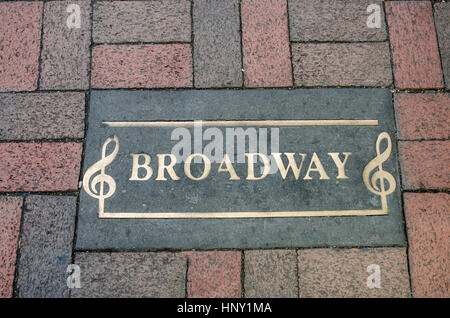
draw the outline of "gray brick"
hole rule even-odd
[[[168,253],[164,252],[156,253],[92,253],[82,252],[76,254],[76,259],[75,263],[80,266],[81,272],[81,288],[72,290],[71,297],[79,298],[94,297],[185,297],[186,257],[180,253]]]
[[[85,94],[80,92],[58,92],[42,93],[38,93],[0,94],[0,139],[5,140],[53,139],[64,138],[83,138],[84,134],[85,102]]]
[[[40,89],[86,89],[90,86],[88,80],[89,58],[90,34],[91,27],[90,18],[90,1],[70,1],[54,1],[45,3],[44,12],[44,29],[42,59],[42,67],[40,81]],[[67,21],[70,13],[66,12],[68,4],[76,4],[80,6],[80,28],[68,28]]]
[[[387,39],[382,1],[374,0],[347,0],[343,1],[327,0],[289,0],[289,15],[290,35],[291,41],[381,41]],[[367,7],[371,4],[378,4],[381,10],[381,23],[380,28],[369,28],[367,25],[367,19],[370,13],[367,13]]]
[[[107,2],[98,2],[94,4],[93,28],[93,41],[97,43],[140,42],[163,42],[176,41],[191,42],[191,28],[190,1],[184,0],[160,0],[158,1],[131,1],[123,2],[119,1]]]
[[[31,195],[26,198],[26,209],[24,213],[23,227],[20,242],[20,254],[17,286],[20,298],[40,298],[69,297],[69,292],[66,282],[67,277],[66,270],[71,261],[72,245],[76,208],[76,197],[68,196],[49,196]]]
[[[195,0],[193,9],[194,29],[194,53],[195,87],[240,87],[242,83],[241,51],[239,13],[239,4],[237,0],[228,1],[214,0]]]
[[[257,297],[268,298],[273,298],[277,297],[288,298],[298,297],[297,276],[297,255],[295,250],[255,250],[253,251],[245,251],[245,280],[244,284],[245,296],[249,298]]]

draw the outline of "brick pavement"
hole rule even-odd
[[[448,86],[450,75],[449,28],[450,4],[436,1],[358,1],[254,0],[99,1],[80,0],[76,1],[0,1],[0,297],[334,297],[449,297],[449,192],[450,173],[448,112],[450,105]],[[236,88],[387,87],[392,91],[399,149],[407,246],[383,246],[367,249],[363,247],[257,250],[144,252],[128,251],[77,251],[73,248],[85,127],[85,116],[91,88],[115,89]],[[69,290],[66,285],[66,266],[73,262],[82,268],[82,288]],[[383,288],[367,289],[367,266],[380,264]],[[373,3],[381,7],[381,27],[369,29],[366,24],[367,6]],[[68,4],[80,6],[80,28],[67,28]]]

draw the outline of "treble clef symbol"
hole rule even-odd
[[[99,199],[100,204],[100,208],[102,208],[104,199],[111,197],[114,193],[116,188],[116,184],[113,178],[105,173],[105,167],[111,163],[115,158],[118,152],[119,148],[119,143],[118,139],[115,135],[113,138],[108,138],[104,143],[102,149],[102,159],[97,162],[91,166],[87,169],[83,178],[83,189],[92,197]],[[115,143],[115,147],[112,153],[106,156],[106,151],[108,146],[113,140]],[[108,188],[107,193],[104,193],[104,186],[105,182]],[[91,178],[96,172],[100,171],[100,174],[99,174],[91,179]],[[101,184],[99,190],[97,188],[97,184]]]
[[[393,176],[389,173],[383,170],[382,162],[383,163],[389,158],[392,148],[391,140],[389,134],[383,131],[378,137],[376,144],[376,148],[377,156],[368,163],[364,169],[362,175],[364,183],[368,190],[377,195],[381,196],[382,200],[383,207],[387,207],[386,197],[390,194],[393,193],[396,187],[396,182]],[[387,140],[387,147],[384,152],[380,153],[380,144],[383,139]],[[373,170],[378,168],[378,171],[374,172],[371,178],[370,177]],[[385,189],[385,180],[388,184],[388,190]]]

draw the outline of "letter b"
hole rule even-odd
[[[152,168],[149,165],[151,161],[151,157],[149,155],[145,154],[129,154],[131,155],[133,159],[131,176],[129,180],[134,181],[144,181],[148,180],[152,176],[153,172]],[[145,173],[144,177],[139,177],[139,169],[145,169]],[[140,156],[144,158],[144,163],[140,164],[139,165],[139,160]]]

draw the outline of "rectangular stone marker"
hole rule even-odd
[[[392,96],[388,89],[283,89],[278,90],[197,90],[131,91],[92,91],[84,162],[83,181],[78,218],[77,249],[186,249],[337,246],[401,246],[405,245],[400,198],[396,143],[393,124]]]

